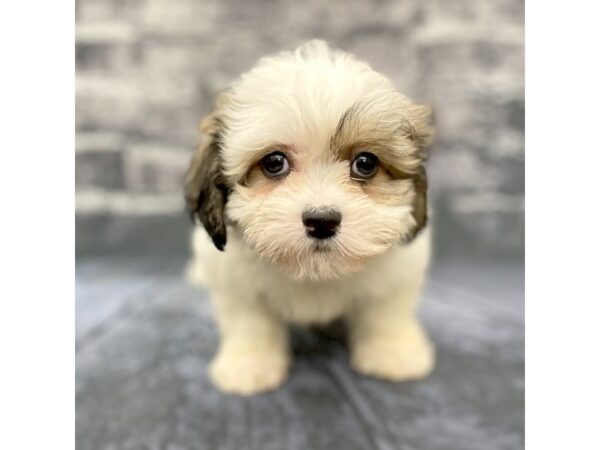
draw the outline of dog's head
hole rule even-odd
[[[222,250],[226,243],[226,225],[237,227],[249,245],[263,257],[276,263],[291,276],[300,279],[324,279],[338,277],[358,270],[369,260],[395,245],[408,242],[427,224],[427,182],[424,164],[433,133],[430,107],[415,104],[394,89],[389,80],[346,53],[331,50],[322,41],[312,41],[295,50],[262,60],[229,90],[220,95],[213,110],[200,124],[205,138],[195,155],[186,177],[186,196],[188,207],[201,221],[217,247]]]

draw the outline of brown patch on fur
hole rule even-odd
[[[224,213],[229,190],[223,172],[220,150],[223,124],[219,117],[218,112],[223,101],[222,95],[217,100],[215,110],[203,119],[200,124],[200,131],[206,135],[193,157],[185,176],[185,194],[186,204],[192,218],[198,217],[211,238],[214,244],[219,250],[223,250],[226,243],[226,226]]]
[[[400,171],[415,174],[419,172],[419,167],[427,158],[427,149],[431,143],[434,130],[431,124],[431,107],[423,105],[407,104],[403,96],[385,102],[381,107],[376,100],[357,102],[347,109],[340,119],[330,142],[330,147],[338,159],[349,159],[361,149],[375,153],[390,166]]]
[[[340,119],[330,143],[331,147],[338,159],[352,161],[360,152],[367,151],[376,155],[380,161],[379,172],[371,179],[360,182],[364,191],[382,203],[389,204],[398,204],[400,200],[413,193],[412,212],[415,224],[408,241],[412,240],[427,225],[427,180],[425,163],[428,158],[428,151],[433,139],[434,129],[432,125],[432,108],[426,105],[407,104],[398,97],[395,108],[389,108],[394,102],[387,103],[388,108],[378,109],[375,102],[358,102],[347,109]],[[411,181],[410,189],[404,180]]]
[[[413,178],[413,182],[415,191],[415,197],[412,206],[412,214],[416,224],[409,241],[413,239],[427,224],[428,220],[427,201],[427,191],[428,185],[425,167],[421,167],[420,173]]]
[[[410,178],[417,172],[420,165],[414,168],[410,166],[403,165],[400,156],[400,161],[398,154],[392,150],[382,142],[359,142],[344,148],[340,155],[340,159],[347,160],[351,163],[360,153],[365,152],[373,153],[379,160],[380,164],[376,177],[382,172],[386,173],[390,179],[406,179]]]

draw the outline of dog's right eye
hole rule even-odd
[[[264,157],[261,161],[261,167],[264,175],[270,178],[276,178],[287,175],[290,171],[290,166],[288,161],[285,155],[281,152],[277,151],[269,154]]]

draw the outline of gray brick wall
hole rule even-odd
[[[522,250],[524,214],[524,98],[523,1],[514,0],[479,1],[475,0],[370,1],[314,0],[303,1],[185,0],[78,0],[76,7],[76,162],[77,212],[81,217],[96,214],[138,215],[182,213],[181,178],[198,138],[196,127],[199,118],[207,111],[216,92],[249,68],[261,56],[282,49],[289,49],[306,40],[318,36],[370,62],[373,67],[389,76],[401,90],[417,100],[435,105],[438,136],[430,166],[432,194],[435,205],[438,240],[444,245],[469,246],[512,253]]]

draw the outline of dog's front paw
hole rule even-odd
[[[404,381],[420,379],[428,375],[434,367],[434,348],[425,335],[416,335],[409,339],[398,339],[387,337],[368,337],[356,342],[352,349],[351,358],[351,364],[354,369],[362,374],[393,381]]]
[[[257,348],[237,348],[230,346],[220,351],[211,363],[209,370],[210,377],[214,385],[223,392],[247,396],[276,389],[281,386],[287,377],[289,365],[289,355],[284,351],[261,347]]]

